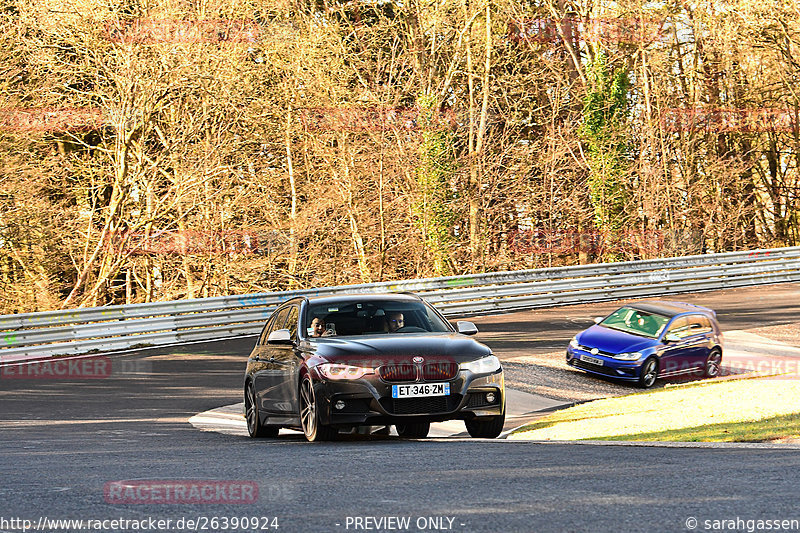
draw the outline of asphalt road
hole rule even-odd
[[[231,517],[277,517],[278,531],[533,531],[688,531],[686,519],[697,518],[696,531],[747,531],[747,520],[800,519],[800,449],[720,449],[604,446],[503,441],[370,439],[311,444],[293,435],[265,441],[197,431],[186,420],[198,412],[239,401],[245,359],[253,340],[242,340],[136,352],[110,357],[111,372],[94,379],[23,379],[6,373],[0,376],[0,531],[20,531],[18,519],[81,519],[174,520],[165,531],[224,531],[223,522],[192,528],[174,526],[178,518],[228,517],[228,531],[275,531],[261,528],[232,528]],[[800,286],[787,285],[684,297],[688,300],[718,308],[724,327],[800,322]],[[487,335],[508,335],[514,351],[560,348],[582,325],[563,327],[552,322],[558,316],[592,317],[614,306],[610,304],[479,318],[479,325]],[[136,496],[145,503],[121,503],[103,492],[108,483],[120,480],[145,480],[155,486],[161,481],[253,482],[259,489],[254,503],[224,503],[224,496],[207,503],[152,503],[159,496]],[[411,517],[408,528],[375,528],[399,523],[368,521],[365,517]],[[538,340],[527,344],[514,333],[528,334]],[[712,522],[739,519],[739,528]],[[41,529],[48,531],[79,531],[74,527]],[[101,531],[121,531],[120,527],[104,527]],[[259,526],[276,524],[259,520]]]

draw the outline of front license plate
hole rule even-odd
[[[603,366],[603,360],[593,357],[581,354],[580,356],[580,360],[586,362],[597,365],[602,366]]]
[[[399,398],[426,397],[435,396],[445,396],[450,394],[450,383],[432,383],[430,384],[392,385],[392,398]]]

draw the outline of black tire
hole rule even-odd
[[[469,420],[465,420],[465,426],[470,436],[474,438],[486,438],[490,439],[497,438],[501,433],[503,429],[505,421],[505,412],[502,415],[490,417],[480,417]]]
[[[244,401],[245,407],[245,415],[247,422],[247,426],[248,432],[251,438],[273,438],[278,436],[279,426],[261,425],[257,403],[255,397],[254,388],[252,382],[248,382],[246,388]]]
[[[717,349],[713,349],[709,354],[708,358],[705,364],[704,373],[705,378],[714,378],[720,375],[722,356],[721,351]]]
[[[651,357],[649,358],[643,363],[638,384],[642,388],[649,388],[653,386],[658,376],[658,363],[656,359]]]
[[[333,440],[338,434],[338,430],[320,422],[318,404],[314,391],[314,385],[310,376],[306,375],[301,382],[300,387],[300,416],[302,429],[305,436],[309,442]]]
[[[399,436],[405,438],[426,438],[430,429],[430,422],[411,422],[404,424],[396,424],[395,427]]]

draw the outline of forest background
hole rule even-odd
[[[800,4],[789,0],[591,1],[587,0],[0,0],[0,314],[200,297],[435,276],[795,245],[800,241],[800,119]]]

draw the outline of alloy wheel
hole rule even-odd
[[[716,349],[709,354],[706,364],[705,371],[705,376],[708,378],[712,378],[716,377],[720,374],[721,360],[721,355]]]
[[[251,437],[257,432],[258,416],[253,387],[252,383],[248,383],[246,390],[245,401],[246,419],[248,432]]]
[[[648,388],[652,386],[655,382],[657,377],[658,371],[657,364],[654,359],[648,359],[645,364],[641,372],[642,372],[640,379],[640,385],[644,388]]]
[[[248,433],[251,438],[274,438],[278,436],[280,427],[275,425],[264,425],[261,421],[254,386],[252,382],[248,382],[246,387],[245,398],[245,416],[247,424]]]
[[[316,427],[316,404],[314,395],[313,386],[310,379],[306,377],[302,382],[300,394],[301,398],[301,422],[304,433],[307,438],[314,435]]]

